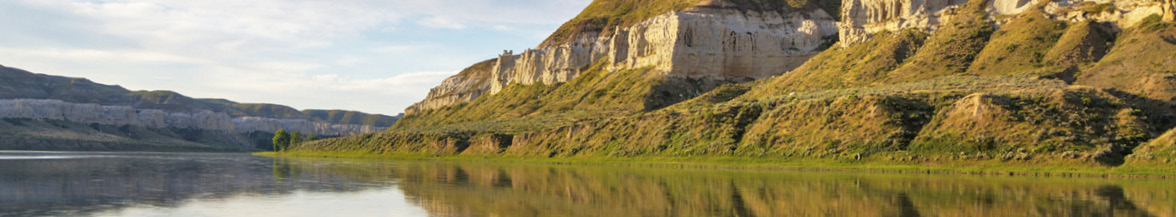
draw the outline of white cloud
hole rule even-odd
[[[420,20],[418,23],[420,25],[433,28],[462,29],[466,26],[450,18],[438,16],[433,16],[433,17]]]
[[[386,46],[376,47],[371,51],[386,54],[397,54],[412,53],[424,50],[429,47],[425,45],[388,45]]]
[[[476,61],[492,57],[501,49],[521,49],[538,43],[543,37],[531,37],[539,32],[549,32],[579,11],[589,0],[250,0],[10,0],[0,2],[0,14],[12,14],[0,20],[0,64],[27,69],[33,72],[86,78],[105,83],[122,85],[132,89],[171,90],[197,97],[224,98],[237,101],[287,104],[300,108],[336,108],[393,114],[424,97],[428,90],[446,77]]]
[[[191,57],[175,55],[167,53],[141,50],[105,50],[83,49],[64,49],[48,48],[42,49],[12,48],[0,47],[0,53],[11,54],[19,54],[30,58],[75,61],[127,61],[143,63],[174,64],[212,64],[212,61],[205,60]]]

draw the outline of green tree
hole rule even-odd
[[[284,129],[280,129],[275,132],[273,139],[273,140],[274,151],[282,151],[285,146],[286,148],[291,140],[291,135]]]
[[[287,147],[291,145],[295,145],[299,144],[305,140],[305,138],[303,134],[299,131],[298,130],[294,130],[290,135],[290,141]]]

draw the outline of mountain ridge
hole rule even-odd
[[[395,117],[354,111],[313,109],[299,110],[284,105],[260,103],[240,103],[223,99],[201,99],[188,97],[172,91],[161,90],[151,91],[131,91],[117,85],[106,85],[94,82],[84,78],[75,78],[38,74],[15,68],[0,66],[0,88],[0,99],[55,99],[75,103],[91,103],[105,105],[119,105],[145,109],[159,109],[167,111],[183,111],[206,110],[226,113],[233,117],[244,117],[248,116],[284,119],[303,119],[341,124],[372,125],[378,127],[390,127],[395,121]]]
[[[131,151],[226,151],[269,150],[273,148],[271,139],[275,130],[284,129],[325,137],[333,137],[378,132],[394,124],[398,117],[368,114],[359,112],[339,110],[299,110],[286,106],[274,104],[238,103],[223,99],[194,99],[172,91],[131,91],[116,85],[105,85],[85,79],[38,74],[19,69],[0,66],[0,117],[5,121],[0,124],[0,148],[28,150]]]

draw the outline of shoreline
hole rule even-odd
[[[276,157],[357,159],[453,162],[482,162],[548,165],[603,166],[696,169],[723,169],[746,170],[786,171],[887,173],[894,174],[933,174],[987,176],[1031,177],[1092,178],[1125,179],[1176,179],[1176,166],[1155,164],[1151,167],[1129,166],[1065,166],[1042,164],[1023,164],[1033,162],[1003,163],[992,161],[967,161],[905,162],[865,161],[849,162],[826,159],[778,159],[774,160],[736,157],[649,157],[615,158],[588,157],[578,158],[490,157],[459,156],[431,157],[424,155],[384,154],[331,152],[252,152],[255,156]]]

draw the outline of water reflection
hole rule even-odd
[[[1176,212],[1176,185],[1167,180],[1125,180],[831,173],[538,165],[478,163],[453,163],[418,161],[400,162],[365,160],[270,158],[231,154],[134,154],[127,157],[9,161],[0,160],[0,216],[110,215],[123,216],[180,216],[213,213],[242,216],[273,215],[313,216],[317,214],[344,216],[447,216],[933,216],[1173,216]]]
[[[174,208],[196,200],[223,200],[235,197],[258,195],[288,195],[299,192],[350,192],[389,187],[389,183],[366,179],[322,173],[302,176],[298,171],[313,168],[313,164],[292,164],[287,160],[258,157],[245,154],[135,153],[44,153],[9,153],[1,153],[8,160],[0,160],[0,216],[83,216],[108,211],[138,206]]]
[[[1176,201],[1173,195],[1174,185],[1167,181],[1132,181],[1116,180],[967,177],[958,176],[810,173],[754,171],[676,170],[672,169],[458,165],[433,164],[429,165],[405,165],[398,169],[402,187],[407,195],[417,198],[417,203],[432,213],[442,213],[457,216],[1172,216]]]

